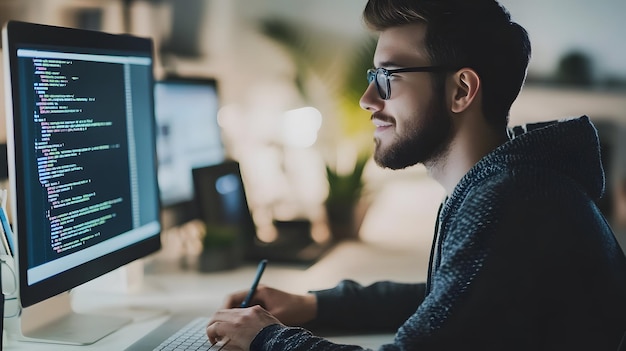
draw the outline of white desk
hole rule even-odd
[[[71,293],[75,311],[127,316],[133,318],[134,322],[90,345],[80,346],[42,344],[5,339],[4,350],[49,350],[123,350],[167,320],[168,315],[157,313],[167,311],[171,313],[192,311],[197,314],[210,316],[222,303],[226,295],[236,290],[248,289],[256,270],[256,265],[251,264],[232,270],[210,273],[200,273],[196,271],[179,269],[176,262],[171,263],[172,268],[164,269],[166,263],[158,262],[160,274],[149,274],[151,264],[148,259],[145,265],[147,273],[143,276],[141,286],[128,291],[116,286],[121,272],[114,272]],[[382,248],[376,245],[360,242],[348,242],[338,246],[316,264],[307,268],[269,263],[261,282],[268,285],[296,293],[302,293],[312,289],[333,287],[341,278],[354,278],[365,283],[382,278],[401,280],[416,273],[416,279],[421,279],[418,267],[425,258],[415,256],[413,251],[390,248]],[[394,338],[391,334],[378,335],[334,336],[328,339],[339,343],[354,344],[375,349],[382,344],[389,342]]]

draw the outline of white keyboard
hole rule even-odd
[[[206,326],[209,321],[209,317],[197,317],[181,328],[153,350],[165,351],[194,350],[211,350],[212,346],[206,335]]]

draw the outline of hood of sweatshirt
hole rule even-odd
[[[530,124],[514,127],[509,130],[510,140],[493,151],[478,162],[461,180],[455,189],[460,191],[468,186],[476,179],[482,178],[495,168],[517,169],[531,167],[539,171],[543,170],[555,172],[572,179],[581,186],[591,199],[596,200],[603,196],[605,184],[604,172],[601,161],[600,146],[597,131],[587,115],[577,118],[555,121]]]

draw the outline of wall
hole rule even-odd
[[[341,118],[334,85],[344,71],[349,69],[351,55],[361,41],[371,37],[362,25],[360,16],[365,0],[338,1],[334,0],[188,0],[202,12],[196,32],[198,55],[189,58],[168,53],[157,56],[157,78],[169,73],[184,75],[216,77],[219,81],[223,108],[220,119],[226,131],[225,141],[231,154],[242,161],[242,168],[251,185],[250,200],[268,216],[278,217],[319,216],[319,206],[325,195],[324,165],[330,162],[350,163],[357,151],[341,135]],[[624,13],[626,2],[619,0],[600,0],[592,3],[584,0],[519,1],[502,0],[514,18],[528,29],[533,45],[533,58],[528,72],[534,76],[551,76],[564,53],[574,49],[585,50],[593,60],[595,76],[600,79],[609,77],[626,78],[626,48],[621,43],[626,30],[620,15]],[[153,37],[157,48],[173,26],[172,17],[174,2],[165,0],[136,0],[128,10],[122,1],[88,0],[1,0],[0,5],[3,19],[14,18],[58,25],[75,26],[81,9],[102,9],[101,30],[113,32],[129,31],[134,34]],[[626,90],[560,89],[528,84],[522,91],[511,112],[511,123],[519,123],[587,114],[594,119],[610,119],[623,123],[626,118]],[[308,72],[300,87],[296,84],[302,73],[302,67],[287,48],[259,31],[260,20],[279,19],[302,28],[308,55],[322,64]],[[282,137],[285,112],[306,106],[314,106],[322,115],[322,124],[317,132],[318,141],[313,147],[302,148],[286,146]],[[387,182],[377,180],[407,179],[421,173],[419,167],[394,174],[368,166],[367,177],[375,191],[381,191]],[[366,133],[371,126],[364,116],[362,122]],[[4,128],[0,128],[0,141],[5,140]]]

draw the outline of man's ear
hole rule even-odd
[[[478,75],[474,70],[467,68],[463,68],[455,73],[453,77],[453,85],[452,83],[453,93],[452,98],[451,111],[455,113],[459,113],[468,109],[472,104],[476,98],[481,85],[480,77]]]

